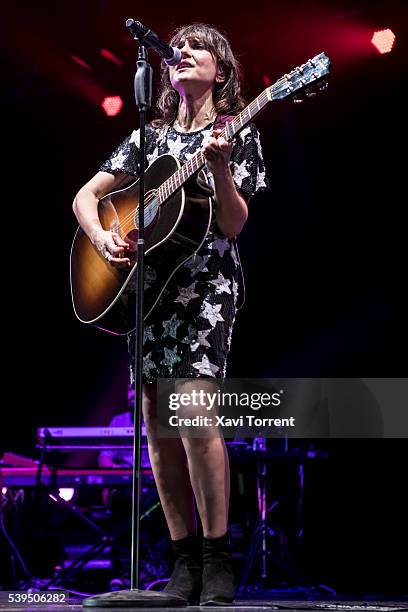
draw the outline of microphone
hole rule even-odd
[[[170,66],[178,64],[181,60],[181,51],[176,47],[172,47],[160,39],[153,31],[149,29],[140,22],[130,18],[126,20],[126,26],[134,37],[142,41],[143,44],[156,50],[164,60],[166,64]]]

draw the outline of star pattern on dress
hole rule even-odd
[[[209,361],[208,357],[204,354],[201,361],[196,362],[192,364],[194,368],[198,370],[200,374],[211,376],[215,377],[215,373],[219,371],[219,367]]]
[[[252,138],[251,128],[248,126],[239,132],[238,137],[241,141],[244,146],[248,143],[246,143],[248,137]]]
[[[207,339],[206,339],[208,335],[212,330],[212,328],[205,330],[198,330],[197,333],[197,338],[191,343],[190,347],[192,352],[195,352],[198,348],[199,346],[203,346],[208,348],[211,346]]]
[[[197,330],[193,327],[190,325],[189,324],[187,335],[180,341],[185,344],[189,344],[196,338],[197,334]]]
[[[130,138],[129,143],[134,143],[139,149],[140,145],[140,130],[138,129],[133,131]]]
[[[175,302],[181,303],[185,308],[191,299],[195,298],[200,297],[198,293],[195,293],[195,285],[198,283],[195,281],[188,287],[182,287],[178,286],[179,295],[175,300]]]
[[[196,254],[188,260],[184,265],[185,267],[189,268],[192,277],[201,272],[208,272],[206,265],[209,259],[208,255],[201,256]]]
[[[175,157],[179,158],[182,150],[186,147],[187,147],[189,143],[183,142],[180,134],[174,139],[168,139],[168,143],[169,153],[174,155]]]
[[[151,154],[147,154],[146,157],[147,157],[148,165],[150,165],[158,156],[156,150],[156,148]]]
[[[218,273],[218,278],[214,280],[209,281],[209,283],[214,285],[216,288],[216,294],[227,293],[227,294],[231,294],[230,283],[231,285],[231,280],[225,278],[221,272]]]
[[[156,369],[156,365],[151,359],[152,352],[150,352],[145,356],[143,358],[143,372],[148,378],[150,375],[150,371]]]
[[[113,170],[122,169],[125,161],[128,157],[128,153],[121,151],[119,151],[111,160],[111,169]]]
[[[171,371],[175,363],[180,362],[181,360],[179,356],[177,354],[177,348],[171,349],[164,347],[164,353],[165,357],[160,363],[168,367]]]
[[[207,319],[212,327],[214,328],[218,321],[224,321],[223,317],[221,316],[220,312],[222,305],[218,304],[213,305],[206,301],[204,301],[202,305],[200,316]]]
[[[209,250],[217,250],[221,258],[222,257],[223,257],[225,252],[228,251],[230,246],[227,238],[220,238],[216,237],[208,246]]]
[[[233,178],[238,187],[242,187],[243,180],[251,176],[247,168],[248,164],[248,160],[244,159],[240,165],[233,161]]]
[[[175,339],[177,339],[177,334],[176,332],[178,327],[182,324],[181,320],[177,318],[177,314],[175,312],[170,319],[166,321],[162,321],[162,325],[164,328],[163,335],[162,333],[162,338],[169,336],[170,336]]]
[[[152,324],[153,325],[146,326],[144,330],[144,342],[146,342],[146,340],[149,340],[154,341],[155,340],[153,332],[154,325]]]

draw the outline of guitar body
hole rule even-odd
[[[163,202],[159,203],[158,188],[182,166],[173,155],[162,155],[151,164],[145,173],[145,284],[144,299],[145,319],[149,316],[169,281],[178,268],[190,258],[201,246],[208,232],[212,217],[212,204],[208,192],[192,179]],[[95,248],[80,226],[75,235],[71,251],[70,269],[71,277],[71,290],[74,310],[79,320],[118,335],[128,334],[135,328],[135,275],[137,264],[137,250],[126,253],[131,259],[131,267],[115,268]],[[108,194],[100,200],[98,207],[99,219],[104,230],[116,230],[123,239],[137,243],[138,236],[137,223],[137,212],[140,194],[138,179],[126,188]]]

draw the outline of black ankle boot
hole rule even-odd
[[[166,593],[180,597],[190,604],[196,605],[198,602],[202,584],[201,577],[202,570],[201,565],[202,546],[201,540],[198,536],[194,535],[175,541],[171,541],[171,545],[176,559],[173,571],[169,580],[165,588],[163,589]]]
[[[200,605],[225,605],[233,602],[234,598],[234,578],[232,570],[230,550],[228,533],[223,536],[218,538],[208,539],[204,538],[203,551],[203,586],[200,601]]]

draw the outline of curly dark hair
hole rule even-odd
[[[218,68],[225,78],[222,82],[214,84],[213,94],[214,108],[218,115],[237,115],[245,106],[245,101],[241,93],[241,66],[233,54],[229,42],[226,37],[213,27],[202,23],[193,23],[193,24],[181,27],[174,32],[170,44],[175,47],[185,40],[198,40],[211,53],[215,60]],[[163,62],[161,78],[161,89],[156,107],[157,117],[151,124],[155,127],[172,124],[176,120],[179,108],[180,95],[171,85],[168,68]]]

